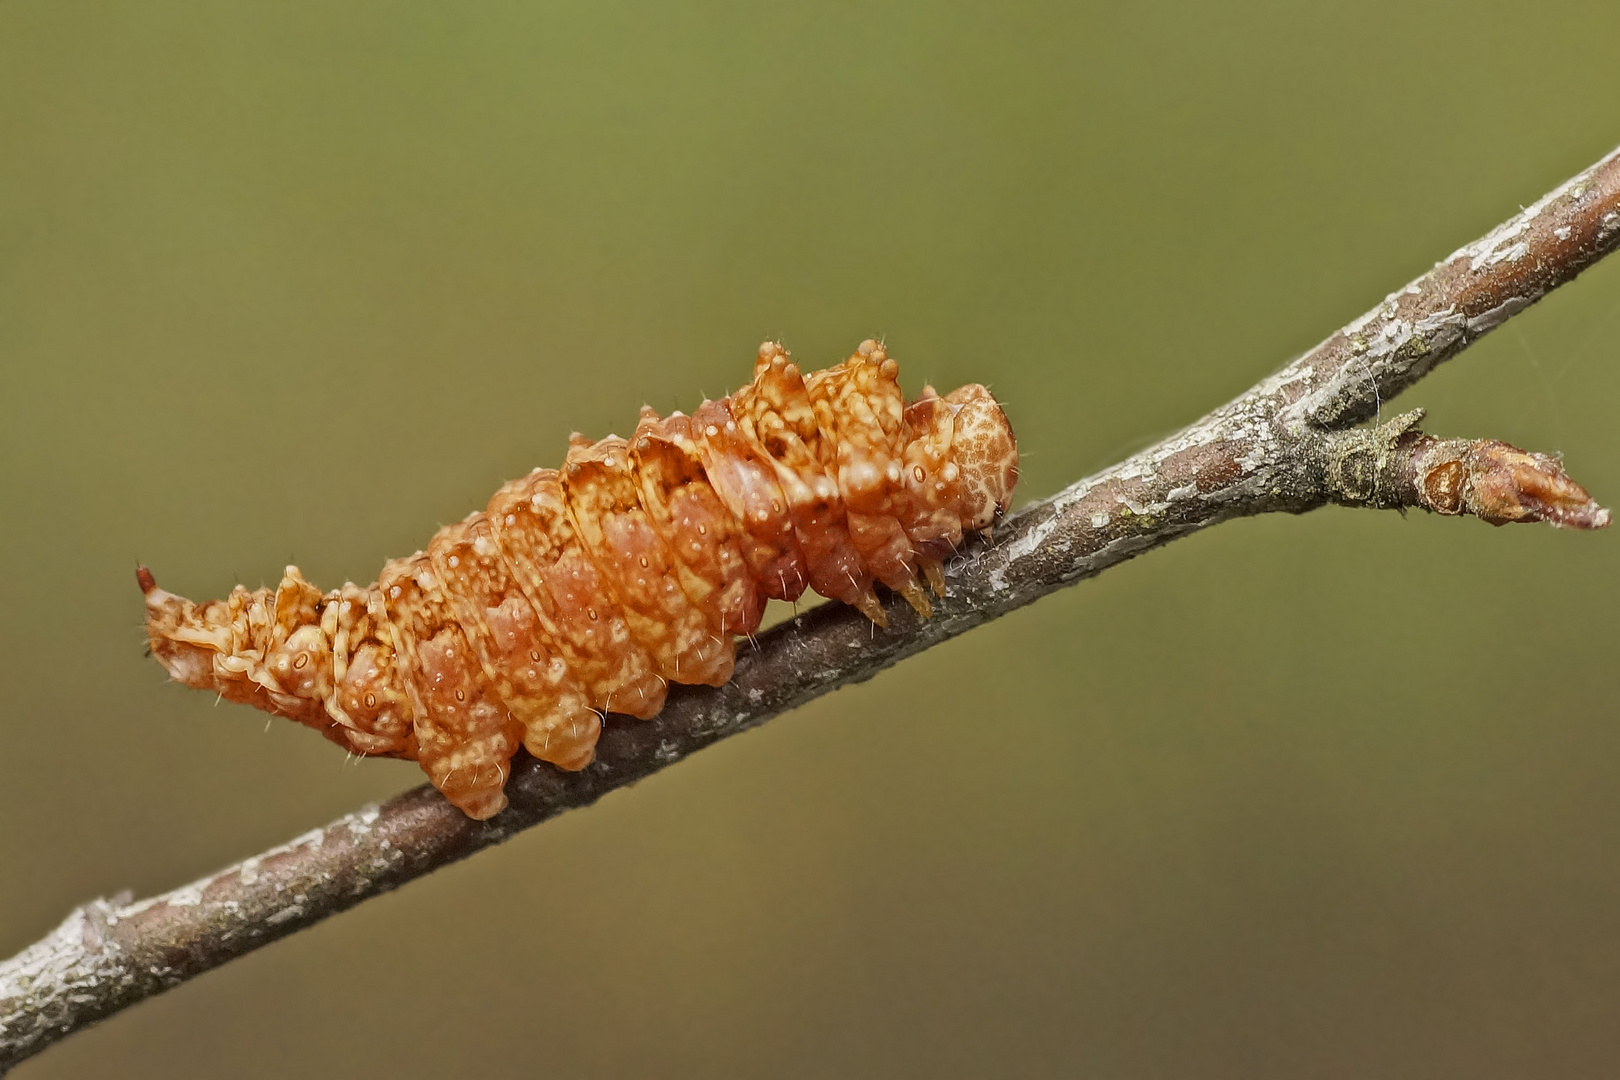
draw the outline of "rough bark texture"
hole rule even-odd
[[[241,955],[667,766],[708,745],[846,684],[864,680],[896,662],[1151,548],[1229,518],[1280,510],[1300,513],[1328,503],[1474,514],[1492,522],[1545,520],[1574,529],[1603,527],[1609,517],[1548,458],[1489,441],[1441,440],[1417,432],[1413,413],[1371,430],[1353,427],[1439,364],[1620,245],[1620,155],[1618,150],[1435,268],[1237,399],[1168,439],[1019,513],[997,528],[995,543],[965,547],[948,567],[950,595],[925,622],[891,597],[888,629],[877,630],[852,608],[820,607],[760,637],[722,688],[680,688],[653,721],[610,725],[591,767],[572,774],[522,759],[508,785],[511,807],[487,822],[471,821],[426,785],[347,817],[189,886],[147,900],[95,900],[76,910],[50,936],[0,966],[0,1072],[88,1024]]]

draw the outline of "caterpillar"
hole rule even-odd
[[[276,589],[236,587],[225,599],[198,604],[159,588],[147,567],[138,567],[151,652],[175,680],[313,727],[351,753],[415,760],[446,799],[476,820],[504,809],[508,764],[519,748],[566,771],[588,766],[607,713],[650,719],[661,709],[669,682],[721,685],[732,675],[736,638],[758,629],[767,599],[795,600],[809,588],[887,625],[874,583],[899,593],[923,618],[932,613],[924,583],[944,598],[943,562],[968,534],[986,529],[1007,510],[1018,475],[1016,439],[998,402],[978,383],[939,396],[930,386],[908,404],[899,389],[897,362],[870,339],[841,364],[805,375],[776,341],[760,346],[752,383],[724,398],[664,417],[644,406],[631,438],[572,436],[562,470],[538,469],[499,488],[484,510],[438,530],[424,551],[386,563],[373,586],[346,585],[323,594],[290,565]]]

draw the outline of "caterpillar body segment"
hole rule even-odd
[[[968,533],[986,528],[1008,507],[1017,478],[1017,443],[1000,407],[984,387],[970,384],[941,397],[930,387],[908,404],[899,391],[896,362],[869,340],[841,365],[805,375],[777,342],[761,346],[752,382],[732,395],[665,418],[645,407],[630,439],[572,437],[562,470],[538,469],[501,487],[483,510],[438,531],[423,552],[385,564],[376,583],[321,592],[291,566],[276,589],[235,589],[227,598],[199,605],[167,592],[141,567],[151,651],[176,680],[311,726],[351,752],[417,760],[433,784],[470,817],[486,819],[507,805],[503,789],[517,748],[570,771],[590,764],[606,712],[648,719],[660,711],[670,682],[722,685],[733,672],[736,637],[758,629],[767,599],[796,600],[808,587],[885,622],[874,584],[884,584],[928,616],[927,587],[944,597],[943,561]]]

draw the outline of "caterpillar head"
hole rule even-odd
[[[967,384],[947,394],[944,401],[956,407],[951,445],[952,458],[961,470],[962,496],[960,510],[963,530],[981,530],[989,526],[1009,509],[1012,495],[1018,479],[1018,457],[1016,440],[1006,416],[987,388],[979,384]]]

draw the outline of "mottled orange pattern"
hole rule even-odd
[[[161,589],[141,568],[151,651],[176,680],[307,724],[354,753],[416,759],[435,786],[470,817],[486,819],[505,807],[504,785],[517,747],[567,770],[590,764],[606,712],[649,719],[662,707],[668,682],[720,685],[732,672],[736,637],[756,630],[768,598],[795,600],[809,587],[885,623],[874,582],[898,592],[924,617],[932,611],[922,580],[944,597],[943,561],[968,532],[985,529],[1008,507],[1018,472],[1016,441],[1000,407],[984,386],[966,385],[941,398],[930,386],[909,405],[900,392],[895,361],[870,339],[840,366],[804,375],[777,342],[760,347],[753,382],[731,396],[664,418],[645,408],[631,439],[573,437],[562,471],[539,469],[500,488],[484,510],[438,531],[425,551],[387,563],[375,585],[320,592],[290,566],[276,590],[236,588],[227,599],[199,605]]]

